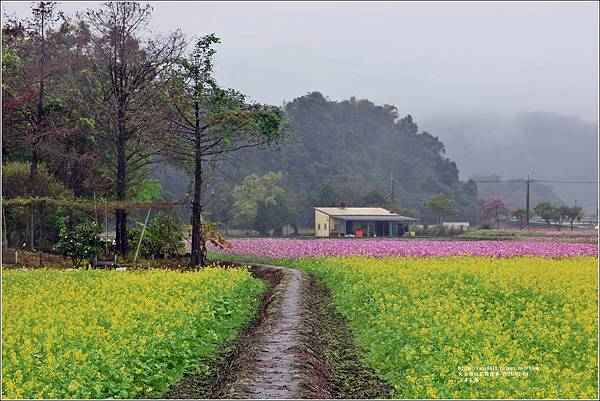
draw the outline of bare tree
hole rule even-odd
[[[170,128],[171,140],[169,148],[171,158],[187,165],[193,172],[194,179],[192,209],[192,241],[191,266],[205,265],[206,249],[206,240],[201,221],[204,164],[212,164],[217,163],[229,154],[233,154],[241,149],[268,145],[274,143],[284,135],[282,111],[277,107],[248,103],[244,95],[232,89],[223,89],[218,86],[213,76],[213,59],[215,52],[212,46],[220,41],[215,35],[211,34],[199,39],[189,57],[181,59],[173,73],[174,80],[171,86],[170,97],[174,108],[177,112],[176,117],[172,119]]]
[[[149,35],[147,25],[151,12],[151,6],[133,2],[107,2],[98,10],[87,11],[85,20],[89,25],[92,35],[89,55],[92,66],[88,76],[90,87],[91,112],[96,123],[97,135],[109,145],[105,157],[107,163],[115,172],[116,200],[127,199],[129,181],[134,173],[152,163],[163,150],[164,125],[169,119],[169,109],[165,107],[164,95],[169,76],[164,74],[182,54],[185,44],[182,34],[178,30],[163,38],[144,39],[143,34]],[[126,220],[126,210],[118,209],[116,213],[116,243],[118,251],[124,255],[128,252]]]

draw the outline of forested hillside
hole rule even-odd
[[[338,102],[329,100],[316,91],[285,104],[285,110],[290,126],[290,135],[278,148],[249,150],[240,154],[239,159],[228,162],[220,167],[221,173],[228,178],[215,187],[215,195],[206,199],[207,208],[211,211],[211,203],[219,204],[215,219],[228,220],[227,212],[232,188],[246,176],[252,173],[263,174],[271,171],[283,173],[283,184],[293,201],[293,206],[300,215],[301,224],[311,225],[313,206],[334,206],[343,203],[347,206],[377,205],[405,212],[409,209],[417,210],[426,219],[430,217],[420,204],[424,197],[441,192],[453,199],[461,214],[458,219],[476,220],[478,216],[476,184],[458,182],[458,170],[456,163],[446,157],[443,143],[436,136],[420,131],[410,115],[400,118],[397,109],[390,105],[378,106],[367,100],[351,99]],[[390,174],[394,176],[394,205],[390,204]]]

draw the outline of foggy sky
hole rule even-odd
[[[152,29],[157,33],[181,29],[190,39],[213,32],[223,40],[217,47],[216,75],[221,85],[238,89],[256,101],[277,105],[316,90],[333,100],[342,100],[354,96],[368,99],[377,104],[392,104],[398,107],[400,115],[412,114],[420,129],[429,131],[445,143],[448,157],[457,162],[462,180],[476,174],[499,173],[505,178],[532,176],[545,179],[598,180],[598,1],[586,2],[460,2],[368,3],[316,2],[275,3],[221,2],[153,2]],[[598,196],[596,185],[552,185],[565,202],[577,201],[595,213]],[[3,12],[14,13],[21,17],[30,15],[30,3],[3,2]],[[95,7],[99,3],[61,2],[58,7],[69,14]],[[534,124],[520,124],[532,120]]]
[[[419,123],[433,117],[490,112],[508,114],[517,112],[542,111],[573,115],[597,124],[598,108],[598,2],[464,3],[431,2],[415,3],[258,3],[226,2],[220,3],[154,2],[153,27],[158,32],[180,29],[190,37],[214,32],[223,40],[218,49],[216,71],[220,84],[241,90],[254,100],[278,105],[316,89],[335,101],[353,96],[369,99],[378,104],[395,104],[402,115],[411,113]],[[30,3],[3,2],[3,12],[25,16],[29,14]],[[93,7],[95,3],[63,2],[58,7],[68,13]]]

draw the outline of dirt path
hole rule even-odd
[[[203,361],[212,368],[204,374],[188,375],[164,397],[166,398],[193,399],[207,398],[218,399],[305,399],[354,398],[363,399],[388,397],[391,389],[377,377],[373,371],[362,364],[363,351],[356,348],[346,320],[337,313],[329,291],[311,275],[295,269],[264,265],[253,265],[250,272],[270,285],[261,297],[260,306],[254,319],[239,334],[234,342],[221,347],[217,357]]]
[[[303,279],[302,275],[298,270],[289,269],[282,283],[279,306],[277,304],[275,313],[267,317],[265,324],[265,329],[259,350],[254,359],[254,368],[247,378],[247,382],[242,391],[246,398],[273,399],[286,399],[299,397],[300,370],[297,361],[297,353],[299,346],[299,330],[303,313],[302,303]]]

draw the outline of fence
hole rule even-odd
[[[2,209],[2,248],[25,249],[32,251],[41,251],[50,254],[56,253],[54,247],[58,240],[56,221],[59,216],[68,216],[69,227],[74,227],[82,221],[94,221],[102,230],[101,236],[107,244],[113,243],[115,236],[115,210],[127,210],[127,230],[132,231],[144,227],[146,220],[151,221],[158,212],[163,212],[174,218],[178,227],[190,223],[190,210],[189,201],[172,201],[150,202],[111,202],[104,200],[96,202],[79,202],[46,198],[18,198],[3,200]],[[130,244],[130,248],[135,252],[137,244]]]

